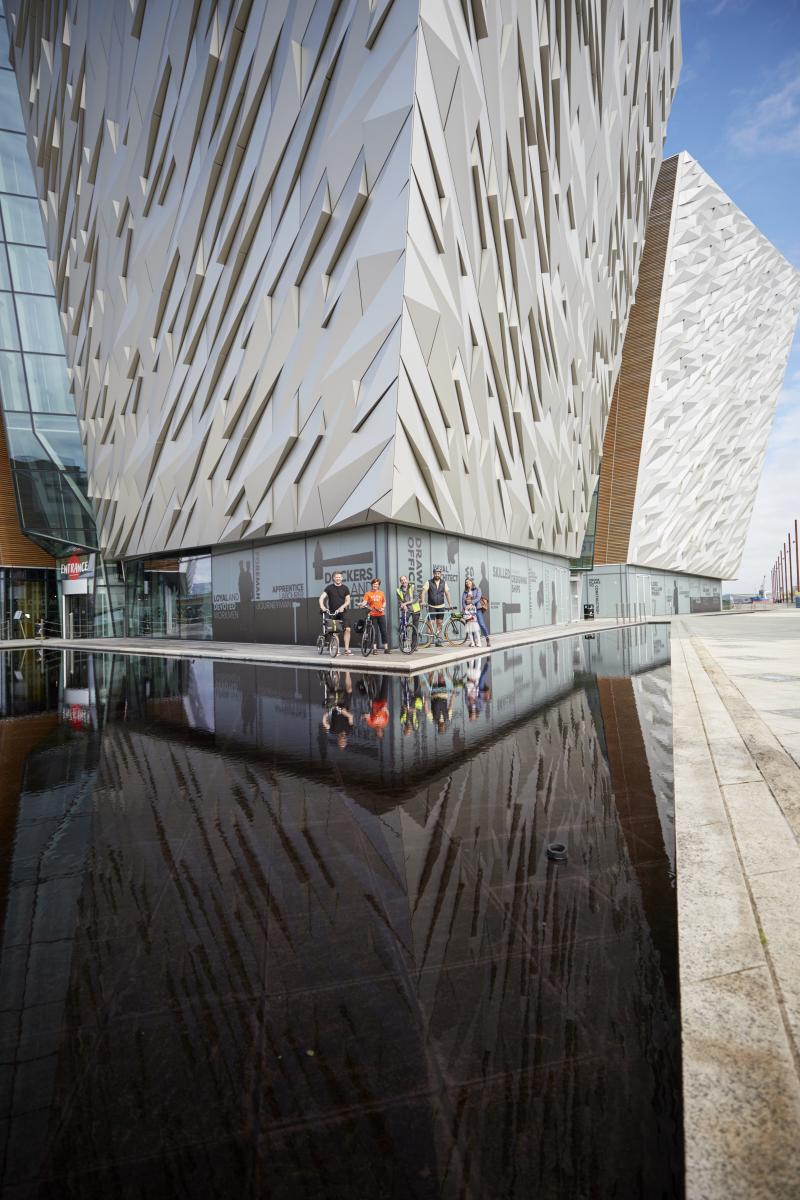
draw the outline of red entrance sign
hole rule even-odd
[[[87,558],[74,553],[71,557],[61,564],[61,570],[62,574],[71,579],[76,579],[89,572],[90,560]]]

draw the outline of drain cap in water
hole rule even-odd
[[[546,854],[548,859],[559,862],[568,860],[567,849],[565,844],[561,842],[554,842],[547,845]]]

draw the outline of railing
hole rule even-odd
[[[61,630],[60,623],[49,621],[36,621],[30,618],[18,619],[9,618],[0,621],[0,640],[4,641],[42,639],[61,636]]]
[[[616,613],[616,624],[638,622],[647,620],[647,606],[645,602],[639,602],[635,603],[618,603],[615,605]]]

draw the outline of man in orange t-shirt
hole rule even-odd
[[[379,645],[383,645],[385,653],[389,653],[391,649],[388,638],[385,611],[386,602],[384,593],[381,589],[381,580],[375,577],[371,582],[371,589],[363,594],[363,604],[367,607],[377,631],[376,652]]]

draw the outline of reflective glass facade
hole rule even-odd
[[[31,567],[7,567],[0,570],[0,639],[36,637],[42,620],[48,633],[58,632],[58,603],[56,573],[51,569]]]
[[[72,548],[96,546],[95,518],[88,497],[84,454],[65,362],[62,332],[50,274],[41,217],[26,142],[16,81],[8,62],[8,38],[5,17],[0,6],[0,398],[20,522],[26,535],[56,556]]]
[[[126,564],[126,577],[128,633],[134,636],[200,639],[210,639],[212,635],[212,590],[211,557],[209,553],[169,559],[145,560]]]

